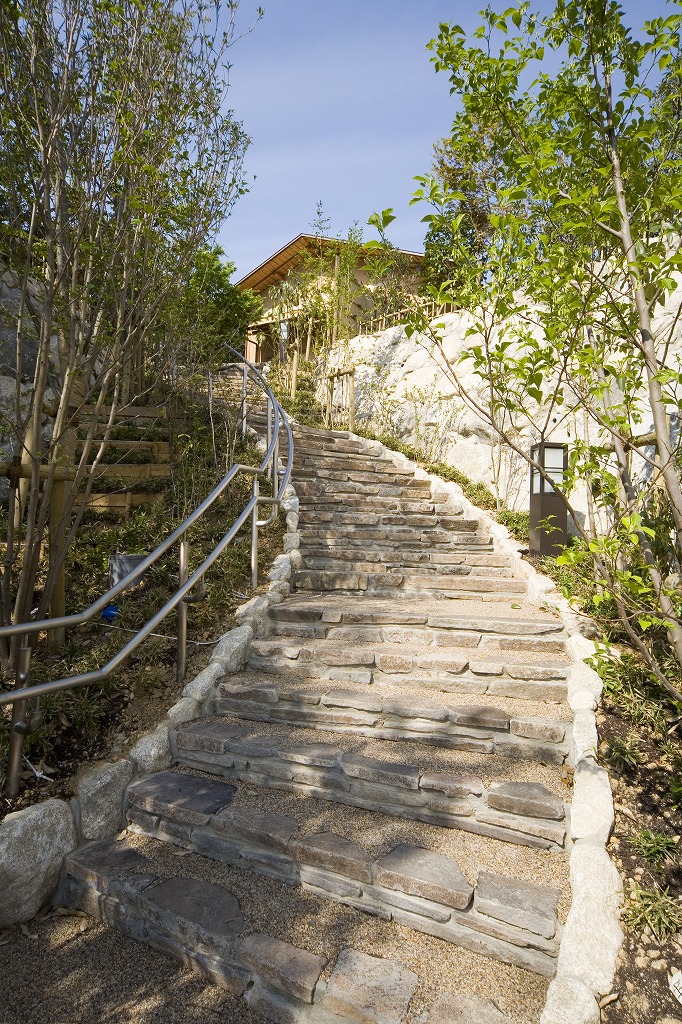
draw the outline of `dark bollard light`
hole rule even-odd
[[[530,555],[557,557],[567,542],[567,512],[566,507],[550,482],[543,477],[539,470],[531,465],[530,496]],[[541,442],[531,447],[531,456],[534,462],[541,466],[554,484],[562,485],[568,463],[568,445],[557,443]]]

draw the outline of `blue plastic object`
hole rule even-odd
[[[101,617],[107,624],[111,624],[111,623],[120,613],[120,609],[114,605],[110,605],[105,608],[102,613]]]

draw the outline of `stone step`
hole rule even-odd
[[[431,516],[444,513],[447,508],[447,514],[458,516],[462,514],[459,508],[446,501],[440,501],[433,498],[401,498],[375,495],[371,496],[348,493],[343,495],[326,494],[314,496],[299,495],[299,502],[301,509],[309,512],[336,508],[351,511],[369,508],[374,511],[389,513],[394,512],[424,514]]]
[[[403,528],[395,528],[401,533],[400,537],[380,537],[381,531],[360,529],[339,540],[338,532],[325,529],[301,533],[300,548],[304,556],[311,554],[315,557],[329,557],[333,558],[351,556],[355,553],[375,553],[383,560],[391,560],[390,556],[397,551],[410,558],[424,557],[417,560],[437,562],[442,565],[457,565],[484,566],[500,568],[509,568],[510,557],[486,550],[471,552],[468,545],[461,545],[462,550],[458,550],[451,544],[428,544],[426,553],[422,541],[405,539],[414,535]]]
[[[335,639],[352,638],[359,643],[390,643],[408,646],[414,645],[421,650],[428,648],[445,649],[460,647],[470,652],[474,647],[479,655],[492,658],[509,657],[512,651],[525,654],[556,655],[566,655],[565,641],[560,637],[507,635],[503,636],[477,631],[485,628],[487,624],[471,622],[461,629],[411,625],[408,620],[415,617],[406,613],[407,625],[375,622],[356,622],[351,626],[336,625],[336,619],[327,621],[319,617],[311,619],[272,619],[267,636],[302,638]],[[398,607],[394,617],[401,617]]]
[[[320,976],[329,966],[326,958],[252,928],[248,924],[248,908],[226,887],[194,877],[159,877],[151,859],[127,842],[105,841],[84,846],[66,858],[60,889],[60,901],[72,909],[83,911],[127,935],[186,964],[232,995],[242,998],[260,1019],[308,1024],[356,1024],[360,1019],[368,1024],[399,1024],[406,1020],[409,1003],[418,985],[418,976],[396,961],[373,956],[343,947],[325,981]],[[493,880],[484,882],[483,905],[494,929],[495,913],[504,914],[502,891]],[[172,802],[166,824],[169,831],[182,829],[184,807],[178,820]],[[521,933],[520,927],[499,922],[498,930]],[[554,961],[551,954],[545,956],[548,966]],[[548,893],[544,907],[551,912]],[[538,950],[538,966],[544,951]],[[483,940],[494,945],[495,937]],[[514,916],[511,906],[506,916]],[[541,909],[536,925],[540,928]],[[514,898],[510,888],[508,902]]]
[[[410,499],[417,497],[429,499],[431,492],[429,483],[420,481],[408,481],[404,483],[384,483],[379,480],[368,483],[355,482],[350,480],[328,481],[317,479],[298,479],[293,480],[298,496],[317,497],[327,495],[335,499],[350,494],[373,496],[386,496]]]
[[[318,512],[314,518],[302,514],[299,523],[301,548],[318,541],[333,542],[342,547],[345,539],[349,547],[356,543],[390,549],[421,551],[435,549],[457,553],[463,549],[488,554],[495,554],[491,538],[472,532],[458,532],[437,528],[429,529],[423,526],[414,527],[406,526],[366,525],[359,523],[338,523],[341,513],[327,512]]]
[[[239,804],[213,812],[200,823],[187,823],[184,809],[189,800],[177,800],[185,779],[196,778],[169,771],[133,784],[128,790],[126,815],[131,831],[174,843],[237,868],[276,879],[327,900],[331,900],[384,919],[393,920],[412,929],[551,977],[554,973],[561,932],[557,917],[558,890],[486,871],[479,872],[474,886],[470,884],[453,858],[410,843],[395,844],[383,855],[375,858],[366,848],[330,830],[306,835],[295,818]],[[297,764],[306,765],[306,751],[302,747]]]
[[[332,682],[418,687],[452,693],[476,693],[542,701],[562,701],[566,699],[567,659],[547,654],[541,662],[538,656],[516,651],[491,650],[484,647],[425,647],[420,650],[383,641],[379,644],[350,639],[356,632],[352,628],[335,634],[330,638],[314,638],[308,641],[290,637],[254,640],[247,662],[252,669],[299,680],[314,679]]]
[[[424,513],[371,511],[347,512],[340,509],[336,512],[329,509],[318,509],[314,506],[301,506],[299,514],[301,522],[313,524],[333,521],[343,526],[355,526],[372,527],[383,529],[390,526],[393,530],[397,527],[409,528],[412,532],[418,529],[437,529],[443,532],[450,531],[460,534],[474,534],[482,537],[483,532],[477,519],[466,519],[461,516]],[[400,536],[393,532],[392,537]]]
[[[525,714],[515,715],[492,705],[460,704],[421,696],[411,691],[401,694],[398,687],[350,685],[342,689],[332,683],[321,686],[298,677],[290,684],[280,675],[267,675],[255,670],[229,676],[220,686],[214,708],[215,714],[236,716],[246,720],[298,726],[319,730],[345,732],[384,740],[420,742],[443,749],[465,750],[523,760],[536,760],[543,764],[560,766],[570,757],[570,739],[565,722]],[[284,644],[268,641],[269,649],[277,653],[296,650]]]
[[[473,755],[448,749],[447,760],[441,761],[437,750],[405,744],[399,750],[404,761],[393,760],[396,745],[386,741],[359,741],[351,735],[320,731],[318,743],[297,742],[297,728],[289,726],[286,735],[273,734],[271,725],[261,724],[251,731],[238,721],[223,719],[216,721],[201,720],[177,730],[172,737],[173,758],[180,765],[223,777],[230,782],[245,782],[263,787],[286,790],[326,801],[359,807],[503,840],[510,843],[542,849],[563,849],[566,835],[566,809],[561,799],[540,783],[533,781],[493,782],[486,788],[482,781],[456,769],[458,765],[470,765]],[[495,757],[492,772],[498,779],[506,761]],[[516,779],[526,771],[525,763],[512,760]],[[532,765],[532,778],[551,769]],[[441,763],[448,765],[446,772],[433,767]]]
[[[339,460],[337,464],[331,466],[326,460],[322,465],[318,460],[306,459],[302,463],[294,459],[293,472],[294,483],[300,480],[317,480],[334,482],[341,481],[351,481],[361,483],[372,483],[387,477],[382,482],[406,483],[415,480],[413,473],[398,470],[390,461],[381,462],[377,459],[376,466],[371,460],[358,464],[364,468],[353,468]],[[429,481],[419,483],[426,483],[430,486]]]
[[[488,578],[514,578],[511,568],[507,567],[471,565],[466,562],[464,553],[455,560],[446,553],[442,558],[439,551],[406,551],[402,553],[395,550],[368,550],[360,554],[357,549],[345,551],[337,550],[331,553],[320,548],[306,547],[302,551],[304,568],[309,569],[345,572],[399,572],[414,569],[423,574],[437,573],[443,577],[460,576],[480,576]]]
[[[532,643],[538,637],[556,637],[564,633],[563,623],[549,611],[527,607],[508,607],[493,611],[480,601],[463,602],[454,608],[442,601],[424,599],[418,607],[365,595],[361,601],[338,595],[320,600],[292,597],[282,604],[272,606],[268,614],[270,620],[277,623],[310,624],[338,627],[400,627],[406,631],[398,636],[382,636],[392,642],[411,643],[417,638],[411,631],[416,628],[457,633],[477,634],[478,640],[482,634],[514,640],[527,639]]]
[[[399,591],[408,594],[423,592],[434,594],[462,595],[468,598],[483,593],[504,597],[509,594],[526,594],[526,584],[524,580],[510,579],[491,579],[481,576],[459,578],[455,576],[429,576],[412,570],[406,573],[370,572],[363,571],[348,572],[303,569],[292,573],[292,584],[297,591],[359,591],[379,594],[388,592]]]

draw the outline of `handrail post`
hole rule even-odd
[[[251,516],[251,583],[253,590],[258,586],[258,504],[256,500]],[[257,499],[259,495],[259,478],[254,476],[252,488],[252,495]]]
[[[11,799],[18,797],[20,776],[23,753],[26,700],[20,700],[13,703],[12,717],[10,729],[9,746],[6,783],[4,792],[7,797]],[[31,649],[28,645],[19,648],[16,678],[17,688],[23,688],[28,680],[30,667]]]
[[[186,669],[187,635],[188,608],[185,601],[180,601],[178,605],[177,630],[176,682],[180,686],[184,681]],[[188,579],[188,565],[189,543],[186,532],[180,540],[179,549],[179,584],[180,588]]]

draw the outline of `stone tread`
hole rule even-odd
[[[252,653],[260,659],[275,655],[302,664],[320,663],[332,666],[354,665],[361,666],[375,666],[385,672],[405,673],[421,669],[462,673],[468,665],[472,672],[479,670],[484,675],[505,673],[516,677],[528,669],[528,678],[540,679],[547,678],[565,679],[570,663],[568,657],[560,654],[544,654],[541,661],[536,651],[525,657],[519,651],[491,651],[487,648],[461,646],[444,647],[422,644],[406,645],[382,641],[378,643],[370,641],[362,642],[351,635],[346,638],[321,638],[308,640],[259,638],[252,643]],[[499,663],[501,667],[493,672],[489,669],[492,662]]]
[[[303,701],[309,700],[315,703],[325,694],[331,691],[342,692],[350,699],[352,694],[376,700],[393,699],[417,705],[423,701],[449,708],[490,704],[512,718],[535,719],[563,724],[567,729],[573,719],[570,707],[564,703],[539,701],[535,704],[526,700],[497,696],[492,700],[481,699],[481,694],[451,693],[430,691],[426,694],[421,686],[392,685],[387,683],[369,685],[352,681],[321,683],[307,678],[283,677],[274,673],[246,668],[223,678],[223,683],[228,686],[245,687],[257,687],[275,690],[283,697],[287,695],[298,696]]]
[[[332,748],[351,753],[362,751],[363,755],[389,762],[408,765],[416,772],[444,771],[459,774],[480,776],[486,787],[501,782],[538,782],[560,795],[566,791],[557,772],[550,767],[525,765],[512,759],[466,752],[433,749],[417,742],[406,742],[398,745],[387,740],[358,738],[350,734],[308,729],[304,726],[286,726],[285,731],[276,724],[242,721],[236,716],[213,716],[179,728],[177,733],[205,737],[208,748],[218,753],[237,739],[239,747],[247,757],[250,750],[256,757],[261,750],[274,752],[277,748],[300,744],[327,744]]]
[[[298,685],[282,686],[282,675],[263,676],[256,670],[227,677],[219,686],[215,707],[216,713],[234,715],[250,721],[286,723],[396,741],[422,742],[437,747],[495,753],[560,765],[566,760],[570,747],[570,731],[567,724],[548,715],[530,715],[519,702],[514,715],[500,707],[498,703],[456,703],[452,695],[449,702],[430,698],[421,692],[405,695],[398,686],[393,693],[386,693],[383,685],[344,687],[332,683],[303,686]]]
[[[265,1011],[265,1019],[273,1019],[272,1006],[287,1011],[287,1020],[315,1021],[331,1013],[339,1024],[402,1024],[419,981],[418,976],[396,961],[342,947],[331,964],[325,955],[315,954],[272,935],[252,930],[242,913],[239,899],[222,885],[189,875],[165,877],[155,858],[124,842],[107,841],[89,845],[68,858],[63,882],[69,895],[69,906],[89,912],[124,933],[186,963],[235,995],[244,997],[253,1008],[252,992],[260,996],[255,1010]],[[320,980],[326,968],[326,981]]]
[[[407,624],[432,625],[436,628],[448,628],[523,635],[544,635],[564,632],[563,622],[550,612],[539,610],[522,600],[505,599],[505,607],[496,605],[493,610],[483,599],[457,601],[455,608],[442,599],[425,598],[399,605],[382,597],[365,596],[359,605],[357,598],[339,594],[331,594],[323,598],[306,595],[291,595],[283,605],[274,606],[269,612],[272,619],[290,619],[302,612],[307,621],[318,619],[336,623],[355,624],[359,621],[372,623],[376,617],[395,624]]]
[[[400,910],[408,912],[407,923],[418,931],[432,933],[437,922],[436,934],[449,943],[478,945],[486,934],[491,939],[493,955],[505,949],[496,944],[501,938],[513,947],[506,952],[509,962],[523,961],[526,947],[537,950],[528,956],[526,966],[541,973],[553,973],[553,963],[542,958],[556,956],[559,927],[557,916],[559,893],[556,889],[486,871],[479,872],[482,884],[474,889],[452,857],[409,843],[393,843],[385,854],[374,859],[363,847],[333,832],[302,834],[295,819],[242,806],[218,812],[207,826],[189,828],[172,841],[246,871],[267,874],[288,884],[301,885],[316,896],[347,903],[356,909],[400,920]],[[131,803],[128,812],[130,828],[145,835],[171,834],[176,821],[172,805],[159,825],[159,819],[142,813]],[[211,930],[210,906],[201,901],[202,923]],[[178,773],[178,788],[181,792],[184,779],[189,785],[196,777]],[[269,947],[278,942],[265,937],[256,941]],[[257,966],[258,957],[246,961],[247,966]],[[224,916],[236,917],[228,906]],[[179,900],[182,894],[171,892],[172,899]]]
[[[400,816],[494,837],[517,844],[551,848],[563,847],[566,832],[563,800],[555,793],[559,779],[549,768],[485,751],[442,749],[411,740],[399,743],[372,738],[359,741],[353,733],[300,728],[297,724],[284,723],[287,733],[277,732],[278,724],[223,719],[218,722],[200,721],[178,730],[175,741],[178,764],[241,782],[308,795],[336,803],[382,811],[389,808]],[[490,796],[504,785],[513,789],[502,794],[506,806],[490,804]],[[468,784],[471,794],[458,793],[456,782],[481,775]],[[301,764],[301,745],[310,743],[310,756]],[[290,752],[292,748],[298,753],[293,759]]]

